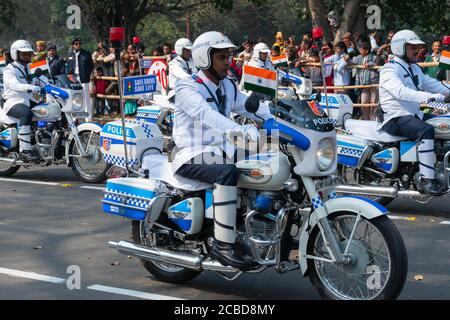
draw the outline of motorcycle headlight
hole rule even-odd
[[[83,98],[82,94],[78,93],[77,93],[73,95],[72,100],[72,107],[73,111],[78,112],[79,112],[83,111]]]
[[[321,171],[325,171],[329,169],[332,165],[334,160],[336,151],[334,145],[331,140],[327,138],[320,141],[317,152],[317,160],[320,172]]]

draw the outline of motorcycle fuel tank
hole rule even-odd
[[[284,187],[284,183],[291,177],[290,168],[290,164],[287,156],[279,152],[273,153],[259,154],[248,157],[244,160],[237,162],[236,165],[240,173],[238,187],[243,188],[261,190],[282,190]]]

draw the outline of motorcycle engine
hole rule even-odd
[[[446,153],[450,151],[450,141],[446,140],[436,140],[435,143],[435,148],[436,156],[439,161],[443,161],[443,159]]]
[[[446,176],[443,162],[436,162],[435,167],[435,177],[439,182],[440,185],[444,186],[446,182],[445,183]],[[416,185],[420,185],[420,181],[421,177],[420,172],[417,172],[414,177],[414,182]]]

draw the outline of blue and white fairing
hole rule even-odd
[[[316,101],[310,100],[279,100],[276,105],[271,103],[271,112],[276,118],[266,121],[264,127],[270,135],[279,135],[280,142],[295,147],[291,151],[296,163],[294,171],[297,175],[302,175],[314,177],[328,176],[334,174],[337,168],[336,149],[336,136],[334,124],[327,116],[324,111]],[[332,153],[331,165],[325,169],[319,167],[319,162],[318,155],[320,147],[324,142],[331,146],[328,151]]]

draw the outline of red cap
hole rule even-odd
[[[110,41],[113,42],[123,42],[125,38],[125,29],[121,27],[111,27],[110,30]]]
[[[443,44],[446,45],[450,45],[450,36],[444,36],[443,39]]]
[[[314,40],[321,39],[322,39],[324,35],[323,30],[321,27],[315,27],[317,28],[313,28],[312,33],[312,37]]]
[[[133,43],[136,44],[140,43],[140,41],[139,37],[135,36],[134,38],[133,36]]]

